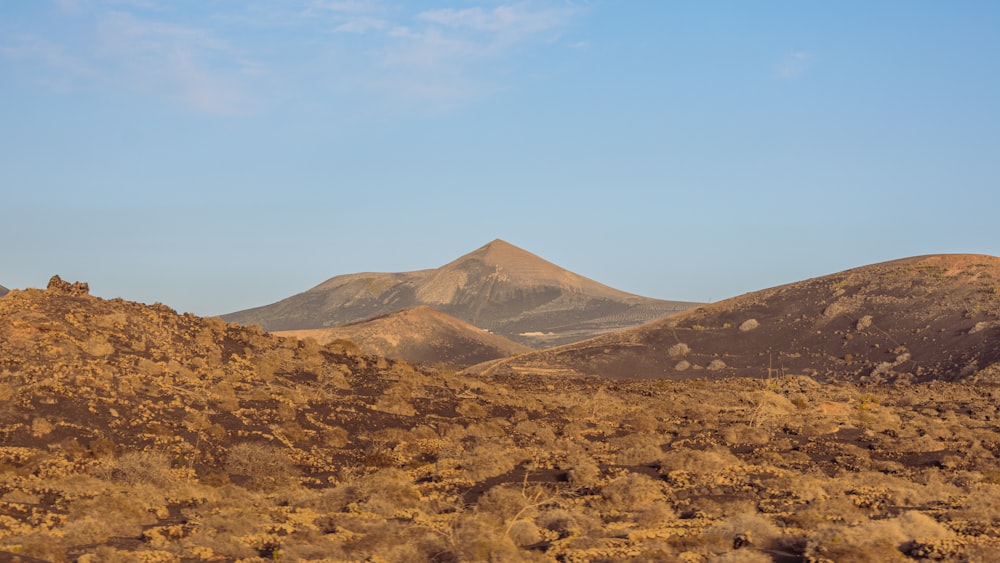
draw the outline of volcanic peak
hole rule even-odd
[[[400,273],[364,273],[335,276],[305,292],[270,305],[224,315],[224,320],[249,324],[260,324],[265,330],[282,331],[327,328],[370,319],[420,305],[427,305],[472,325],[536,348],[576,341],[607,332],[640,324],[689,308],[696,304],[647,298],[617,290],[571,272],[500,239],[489,243],[438,268]]]

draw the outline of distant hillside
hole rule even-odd
[[[480,328],[536,348],[572,342],[651,321],[696,306],[692,303],[653,299],[623,292],[570,272],[502,240],[496,240],[440,268],[402,273],[365,273],[337,276],[307,291],[270,305],[224,315],[223,320],[245,324],[258,324],[268,332],[335,327],[384,315],[420,305],[426,305]]]
[[[1,285],[0,286],[0,297],[1,297],[7,294],[9,291],[7,288]]]
[[[585,374],[616,378],[766,377],[782,374],[808,374],[823,380],[846,379],[856,381],[961,379],[972,376],[989,377],[1000,375],[1000,263],[1000,258],[978,255],[934,255],[877,264],[744,295],[669,317],[637,328],[554,349],[542,351],[502,361],[488,368],[491,373]]]
[[[339,340],[348,340],[358,344],[365,353],[403,360],[413,364],[427,364],[452,367],[464,367],[533,350],[528,347],[498,335],[492,334],[427,306],[419,306],[369,320],[333,328],[274,332],[275,335],[302,338],[314,338],[321,344],[326,344]]]

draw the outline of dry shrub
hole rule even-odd
[[[655,434],[633,434],[614,441],[620,449],[615,458],[617,464],[633,466],[653,464],[661,458],[664,452],[660,445],[662,437]]]
[[[456,407],[456,413],[464,417],[479,419],[485,418],[488,414],[486,409],[474,401],[470,400],[463,400],[465,401],[460,401]]]
[[[459,561],[466,561],[508,563],[533,560],[529,552],[521,551],[510,537],[494,522],[480,518],[462,518],[453,531],[454,545],[454,552]]]
[[[166,486],[170,479],[170,458],[162,452],[138,451],[128,451],[115,458],[103,458],[99,460],[91,467],[90,472],[94,476],[107,481],[114,481],[130,486],[145,484],[161,487]]]
[[[231,474],[249,477],[255,486],[265,488],[278,485],[295,476],[296,472],[294,467],[282,449],[274,445],[260,442],[245,442],[230,447],[226,455],[225,468]]]
[[[771,440],[772,432],[766,428],[758,427],[752,427],[741,424],[729,426],[723,429],[721,433],[723,440],[729,445],[738,445],[742,444],[759,445],[767,444]]]
[[[706,475],[715,474],[729,467],[742,465],[741,461],[731,453],[729,449],[720,446],[716,446],[705,450],[696,450],[684,448],[668,451],[660,460],[660,473],[665,474],[671,471],[681,470],[690,472],[699,475]]]
[[[400,382],[395,384],[386,390],[373,407],[374,409],[391,414],[406,416],[412,416],[416,415],[416,411],[410,402],[413,394],[413,386],[407,382]]]
[[[745,547],[716,555],[711,559],[713,563],[773,563],[774,560],[771,555],[757,550],[751,547]]]
[[[514,428],[515,432],[522,435],[531,437],[535,443],[544,446],[550,446],[555,442],[556,436],[554,431],[549,427],[536,421],[528,420],[524,420],[516,424]]]
[[[1000,485],[989,483],[980,483],[970,488],[968,496],[962,508],[951,514],[956,517],[986,523],[992,526],[1000,521]]]
[[[680,358],[688,354],[691,350],[689,346],[685,343],[676,343],[668,348],[667,353],[672,358]]]
[[[89,545],[100,544],[113,537],[139,536],[144,526],[156,522],[156,516],[141,502],[132,495],[121,492],[114,492],[100,495],[90,499],[80,500],[72,504],[66,525],[62,528],[63,540],[66,545]]]
[[[408,563],[428,561],[454,561],[454,549],[444,534],[392,520],[373,520],[366,523],[357,522],[350,528],[362,536],[349,541],[345,546],[348,556],[343,558],[332,558],[328,553],[316,560],[327,561],[333,560],[366,561],[383,561],[387,563]],[[282,561],[285,553],[282,549]]]
[[[633,511],[645,508],[656,502],[664,499],[665,485],[661,482],[643,474],[629,472],[615,479],[601,489],[601,495],[606,502],[613,507],[626,511]]]
[[[775,548],[781,533],[777,526],[765,516],[755,511],[746,511],[729,517],[707,533],[721,536],[725,542],[732,546],[740,543],[762,549]]]
[[[350,443],[349,433],[343,427],[333,427],[325,429],[322,433],[322,438],[325,444],[328,446],[336,448],[342,448]]]
[[[738,330],[741,332],[746,332],[751,331],[759,327],[759,322],[755,319],[750,318],[739,325]]]
[[[516,520],[529,520],[537,513],[537,508],[549,500],[549,496],[544,489],[537,486],[528,487],[511,483],[498,485],[485,492],[476,504],[477,512],[495,517],[499,521],[507,525]]]
[[[21,555],[36,558],[35,560],[49,561],[55,563],[63,563],[67,561],[66,550],[58,536],[43,532],[37,532],[20,536],[11,536],[4,538],[5,551],[16,551]],[[16,556],[12,556],[6,561],[17,562]]]
[[[360,483],[361,488],[366,499],[360,503],[367,511],[384,516],[390,516],[398,510],[415,507],[421,504],[422,498],[408,473],[395,468],[385,468],[365,477]]]
[[[501,445],[484,444],[476,447],[472,451],[467,451],[460,461],[460,465],[470,479],[477,482],[486,479],[502,475],[511,471],[520,463],[529,458],[524,451],[516,449],[508,450]]]
[[[542,541],[543,537],[540,528],[533,522],[529,520],[518,520],[510,524],[507,533],[508,537],[513,541],[515,545],[522,547],[537,544]]]
[[[634,516],[634,521],[641,526],[645,528],[655,528],[660,526],[667,522],[673,521],[677,519],[677,513],[669,504],[664,501],[655,501],[647,507],[637,512]]]
[[[915,511],[910,511],[891,519],[875,521],[867,521],[857,526],[826,526],[809,536],[805,556],[826,559],[844,563],[903,560],[903,550],[907,549],[915,540],[942,539],[953,537],[954,533],[942,526],[929,516]]]
[[[638,412],[626,421],[626,425],[634,432],[641,433],[648,433],[657,431],[660,427],[660,423],[658,419],[647,411],[643,410]]]
[[[107,339],[107,338],[101,335],[92,335],[81,345],[81,349],[88,354],[97,357],[104,357],[114,352],[115,348]]]
[[[100,546],[92,553],[85,554],[76,559],[76,563],[172,563],[181,561],[180,557],[175,554],[166,551],[154,550],[125,551],[108,546]]]
[[[560,539],[570,537],[590,537],[594,538],[602,536],[602,522],[596,515],[580,510],[570,510],[557,507],[542,511],[535,519],[536,524],[543,528],[556,533]]]
[[[718,371],[726,368],[727,366],[725,362],[719,359],[714,359],[707,365],[706,369],[710,371]]]
[[[567,470],[567,474],[570,485],[577,488],[587,488],[595,486],[599,480],[601,475],[601,471],[598,465],[592,457],[580,448],[568,454],[564,462],[560,463],[560,469]]]

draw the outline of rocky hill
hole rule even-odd
[[[687,379],[741,376],[766,377],[781,374],[807,374],[825,380],[869,382],[889,380],[952,380],[1000,376],[1000,258],[980,255],[934,255],[877,264],[744,295],[678,314],[637,328],[562,347],[520,356],[489,367],[492,372],[586,374],[617,378]]]
[[[454,368],[466,367],[483,362],[533,350],[501,336],[490,333],[427,306],[419,306],[358,323],[352,323],[334,328],[275,332],[274,335],[301,338],[314,338],[321,344],[344,340],[354,342],[366,353],[404,361],[414,364]]]
[[[439,268],[405,273],[365,273],[337,276],[307,291],[270,305],[224,315],[226,321],[259,325],[267,331],[278,331],[327,328],[370,319],[416,306],[426,305],[480,328],[532,347],[539,348],[586,339],[604,333],[638,325],[692,307],[692,303],[652,299],[623,292],[570,272],[502,240],[496,240]]]

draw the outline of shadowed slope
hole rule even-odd
[[[276,303],[223,316],[227,321],[261,325],[265,330],[276,331],[327,328],[369,319],[420,305],[428,305],[468,323],[534,347],[543,347],[576,341],[650,321],[692,307],[691,303],[651,299],[619,291],[568,271],[501,240],[496,240],[440,268],[403,273],[368,273],[337,276],[307,291]]]
[[[1,285],[0,286],[0,297],[1,297],[7,294],[9,291],[7,288]]]
[[[525,355],[488,367],[490,372],[587,374],[615,378],[767,377],[786,373],[806,373],[825,380],[848,379],[856,381],[958,379],[978,373],[983,376],[1000,371],[994,364],[1000,361],[1000,258],[977,255],[935,255],[886,262],[744,295],[659,320],[641,327],[550,350]]]
[[[370,320],[334,328],[275,332],[276,335],[316,339],[321,345],[340,340],[349,340],[359,345],[364,352],[417,364],[429,364],[453,367],[462,367],[530,351],[529,347],[519,344],[499,335],[492,334],[427,306],[419,306]]]

